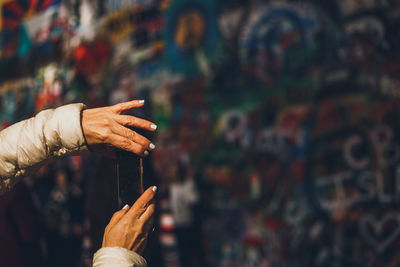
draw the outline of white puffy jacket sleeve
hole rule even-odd
[[[93,267],[146,267],[147,265],[146,261],[143,257],[136,253],[127,249],[118,247],[105,247],[100,249],[94,254],[93,261]]]
[[[42,111],[32,118],[16,123],[0,132],[0,195],[10,190],[18,181],[22,177],[36,170],[46,162],[56,157],[78,153],[87,150],[81,126],[81,113],[85,106],[84,104],[71,104],[54,109],[50,109]]]

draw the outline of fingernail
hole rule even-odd
[[[157,190],[157,186],[153,186],[152,189],[153,192],[156,192]]]
[[[129,208],[129,205],[127,204],[121,209],[125,209]]]
[[[147,151],[148,150],[144,151],[144,155],[146,156],[150,153]]]
[[[157,129],[157,125],[153,124],[150,126],[150,127],[155,130]]]
[[[139,103],[144,103],[146,101],[144,100],[140,100]]]
[[[152,143],[150,143],[149,147],[151,150],[155,149],[155,145]]]

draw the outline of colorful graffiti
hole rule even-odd
[[[345,1],[284,1],[150,0],[110,1],[76,1],[78,8],[72,8],[70,1],[30,1],[5,1],[2,6],[2,18],[0,68],[0,121],[3,128],[42,109],[76,101],[84,101],[90,106],[111,104],[133,98],[145,98],[150,107],[141,114],[150,114],[160,127],[154,141],[158,149],[153,153],[153,166],[161,181],[161,188],[168,188],[181,165],[186,166],[196,181],[202,199],[196,207],[198,223],[202,228],[205,257],[210,266],[397,266],[400,256],[396,249],[400,240],[398,205],[400,200],[399,85],[400,57],[398,28],[400,21],[400,6],[398,1],[349,0]],[[160,238],[166,251],[165,260],[171,266],[177,266],[176,241],[172,234],[173,222],[167,208],[163,217],[165,234]],[[79,12],[79,8],[92,11],[89,19]],[[163,203],[168,203],[168,194],[164,194]],[[83,33],[93,30],[91,38]]]

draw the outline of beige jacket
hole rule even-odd
[[[54,109],[45,110],[39,113],[34,117],[15,124],[7,128],[0,132],[0,196],[8,191],[24,176],[33,172],[49,161],[58,157],[80,153],[88,150],[84,138],[81,125],[81,114],[86,105],[83,104],[71,104]],[[116,247],[114,248],[103,248],[96,252],[94,259],[93,266],[100,267],[113,266],[118,267],[146,267],[146,261],[139,255],[134,252],[121,248]]]

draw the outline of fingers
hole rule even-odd
[[[123,126],[118,124],[115,124],[112,129],[114,133],[126,138],[127,138],[133,142],[143,146],[143,150],[153,150],[155,147],[148,139],[134,131]]]
[[[113,225],[117,223],[129,210],[129,206],[127,205],[125,205],[122,209],[114,213],[109,223],[109,225]]]
[[[147,156],[148,152],[144,146],[136,143],[127,138],[114,133],[109,136],[109,138],[108,143],[120,149],[122,149],[133,153],[142,156]]]
[[[127,126],[129,126],[143,129],[145,130],[154,131],[157,129],[157,125],[149,121],[132,116],[128,115],[120,115],[116,116],[115,120],[122,125]]]
[[[156,185],[152,187],[148,188],[134,204],[127,214],[127,216],[137,217],[138,219],[152,204],[151,203],[154,199],[157,189]]]
[[[119,113],[135,108],[142,107],[144,104],[144,100],[134,100],[130,101],[117,104],[111,107],[114,112]]]
[[[126,102],[114,105],[115,106],[93,109],[87,109],[82,112],[82,130],[88,147],[111,158],[115,158],[114,150],[108,151],[107,145],[128,151],[136,154],[142,156],[148,155],[149,151],[154,149],[155,147],[149,140],[124,126],[134,127],[151,131],[155,131],[157,127],[154,123],[132,116],[124,115],[120,115],[121,112],[134,108],[140,107],[144,105],[144,100],[134,100],[132,101]],[[99,149],[95,148],[98,144]]]
[[[146,224],[150,227],[151,227],[153,223],[152,223],[151,219],[154,214],[155,208],[155,204],[153,203],[151,204],[150,204],[144,212],[144,214],[143,212],[139,218],[143,221],[147,223]]]

